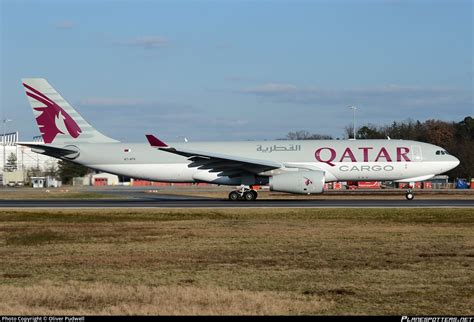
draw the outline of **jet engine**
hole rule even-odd
[[[290,193],[307,194],[317,194],[323,192],[325,180],[325,176],[323,171],[300,171],[296,172],[285,173],[281,174],[270,177],[269,183],[271,191],[286,192]]]

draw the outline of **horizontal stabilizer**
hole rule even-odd
[[[39,153],[58,158],[75,159],[79,155],[79,151],[76,149],[60,148],[49,145],[33,143],[23,142],[16,143],[21,146],[25,146],[31,148],[33,152]]]

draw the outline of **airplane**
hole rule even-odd
[[[120,142],[103,134],[90,125],[44,78],[25,78],[23,84],[44,142],[23,142],[18,144],[30,147],[35,152],[80,164],[92,169],[143,180],[180,183],[207,183],[240,187],[229,193],[228,199],[252,201],[257,199],[256,185],[268,185],[272,191],[300,194],[316,194],[323,193],[325,183],[340,181],[390,181],[411,183],[426,180],[456,167],[461,162],[443,148],[428,143],[406,140],[329,140],[217,142],[184,142],[168,144],[151,134],[145,135],[149,143],[130,143]],[[407,200],[412,200],[415,194],[409,187],[405,194]]]

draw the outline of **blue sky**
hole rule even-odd
[[[289,131],[302,130],[341,137],[352,119],[348,105],[357,105],[357,124],[384,124],[409,118],[422,121],[433,118],[458,122],[468,115],[473,115],[473,1],[154,1],[21,1],[1,0],[1,114],[13,120],[8,127],[20,131],[21,139],[26,140],[39,133],[20,83],[22,77],[44,77],[95,127],[109,136],[128,141],[144,141],[144,133],[152,133],[170,141],[180,140],[181,135],[193,140],[243,140],[283,138]]]

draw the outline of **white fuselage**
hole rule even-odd
[[[254,159],[273,160],[283,163],[283,168],[257,174],[263,176],[273,176],[284,172],[314,170],[325,171],[325,182],[338,181],[364,181],[379,180],[402,181],[422,181],[449,170],[459,165],[459,160],[445,152],[442,148],[422,142],[397,140],[328,140],[324,141],[286,141],[178,143],[173,145],[191,147],[196,150],[218,152],[223,154],[249,157]],[[234,185],[239,183],[234,179],[219,176],[215,173],[189,166],[190,162],[187,158],[153,148],[146,144],[136,143],[108,143],[104,144],[75,144],[80,153],[73,161],[98,170],[130,177],[154,181],[175,182],[205,182]]]

